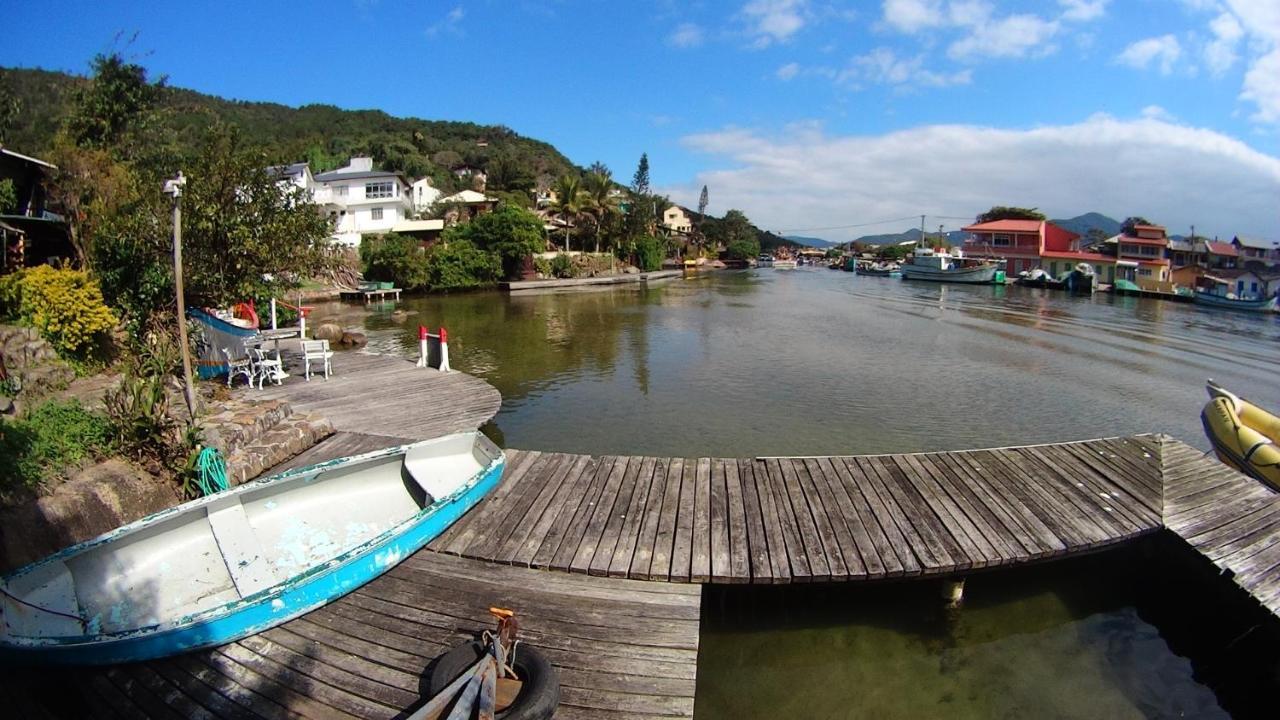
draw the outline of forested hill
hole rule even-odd
[[[340,166],[352,155],[371,155],[381,168],[400,170],[413,177],[431,175],[441,187],[450,188],[456,182],[450,170],[463,165],[485,169],[492,183],[500,188],[531,187],[540,175],[551,179],[568,171],[574,165],[550,144],[521,136],[507,127],[395,117],[378,110],[344,110],[328,105],[309,105],[297,108],[274,103],[233,101],[181,88],[165,87],[160,98],[161,121],[176,131],[176,137],[196,139],[201,133],[195,131],[220,121],[242,129],[246,138],[264,148],[275,163],[309,160],[315,173]],[[15,151],[39,156],[47,150],[70,105],[73,89],[87,78],[44,70],[0,68],[0,77],[21,105],[5,144]]]

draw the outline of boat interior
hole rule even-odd
[[[437,500],[446,497],[486,467],[499,451],[486,440],[467,433],[409,446],[403,453],[320,466],[290,477],[243,488],[175,512],[65,558],[42,563],[8,580],[6,591],[30,603],[71,617],[32,609],[5,598],[4,613],[10,636],[42,637],[125,632],[134,629],[181,621],[186,617],[233,603],[287,582],[339,558],[410,519]]]

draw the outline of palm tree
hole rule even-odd
[[[604,226],[608,219],[619,212],[618,198],[613,194],[614,186],[610,172],[606,169],[591,172],[586,178],[585,184],[586,194],[586,204],[592,213],[595,220],[595,252],[600,253],[600,237]]]
[[[584,196],[579,177],[571,175],[563,175],[556,182],[553,189],[557,197],[552,206],[553,211],[559,214],[565,225],[565,251],[569,252],[569,229],[573,219],[577,218],[582,212]]]

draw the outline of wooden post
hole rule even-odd
[[[165,181],[164,192],[173,198],[173,248],[175,291],[177,308],[180,349],[183,362],[184,380],[184,394],[191,423],[195,422],[196,414],[190,352],[186,324],[183,282],[181,228],[181,213],[180,200],[186,181],[180,170],[175,179]]]
[[[964,579],[945,580],[943,587],[942,596],[947,609],[957,609],[963,604],[964,584]]]

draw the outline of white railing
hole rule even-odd
[[[447,332],[444,327],[440,327],[438,333],[430,333],[425,326],[419,326],[420,356],[417,362],[417,367],[433,367],[443,372],[450,372]]]

